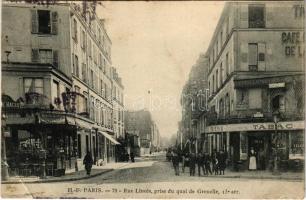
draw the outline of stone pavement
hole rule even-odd
[[[52,176],[48,176],[44,179],[42,179],[36,176],[27,177],[19,176],[10,177],[9,180],[0,182],[3,184],[7,184],[26,183],[38,183],[57,182],[74,181],[76,180],[87,179],[98,176],[103,174],[125,166],[130,164],[131,163],[124,162],[121,162],[117,163],[109,163],[106,165],[102,166],[98,166],[94,165],[91,172],[91,175],[87,175],[85,170],[83,169],[79,171],[70,173],[66,173],[64,176],[56,177]]]

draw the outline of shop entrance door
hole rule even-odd
[[[254,150],[256,154],[256,161],[257,169],[260,170],[265,170],[266,168],[265,164],[266,162],[266,158],[265,143],[265,139],[264,135],[258,134],[259,135],[255,134],[257,135],[249,135],[248,138],[248,154],[250,155],[251,148],[254,148]]]

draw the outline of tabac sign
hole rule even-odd
[[[247,123],[243,124],[234,124],[222,125],[218,125],[210,126],[206,127],[206,133],[228,132],[232,132],[251,131],[268,131],[275,130],[275,124],[273,123]],[[300,130],[304,129],[304,122],[302,121],[294,121],[290,122],[279,122],[277,125],[277,130]]]

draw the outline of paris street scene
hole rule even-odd
[[[304,198],[304,184],[305,72],[304,67],[305,41],[304,24],[305,14],[303,1],[233,1],[229,2],[197,1],[57,1],[53,0],[17,1],[2,1],[1,39],[1,198],[91,198],[95,199],[114,198],[194,199],[225,198],[237,199],[288,198]]]

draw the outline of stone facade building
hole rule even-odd
[[[282,169],[292,169],[305,161],[303,156],[304,148],[304,74],[304,6],[302,2],[293,1],[280,3],[276,2],[227,2],[225,6],[205,55],[208,60],[206,67],[208,71],[207,79],[209,91],[208,100],[208,111],[204,118],[204,133],[200,131],[204,142],[201,148],[210,153],[222,150],[226,151],[228,156],[228,163],[236,169],[247,169],[250,151],[254,149],[257,155],[257,170],[273,169],[275,157]]]
[[[33,166],[39,163],[37,151],[41,151],[47,163],[47,173],[52,175],[60,171],[77,170],[83,167],[82,159],[87,152],[91,152],[95,163],[100,164],[113,161],[115,154],[114,145],[119,144],[115,138],[113,122],[113,109],[114,101],[112,97],[113,83],[117,81],[112,74],[111,49],[112,44],[104,26],[104,21],[98,18],[91,3],[73,4],[40,5],[17,3],[4,3],[2,10],[2,98],[3,103],[2,108],[6,115],[5,126],[9,133],[6,138],[8,163],[12,173],[29,174],[36,174]],[[24,163],[30,169],[18,171]],[[17,160],[22,154],[26,160]]]

